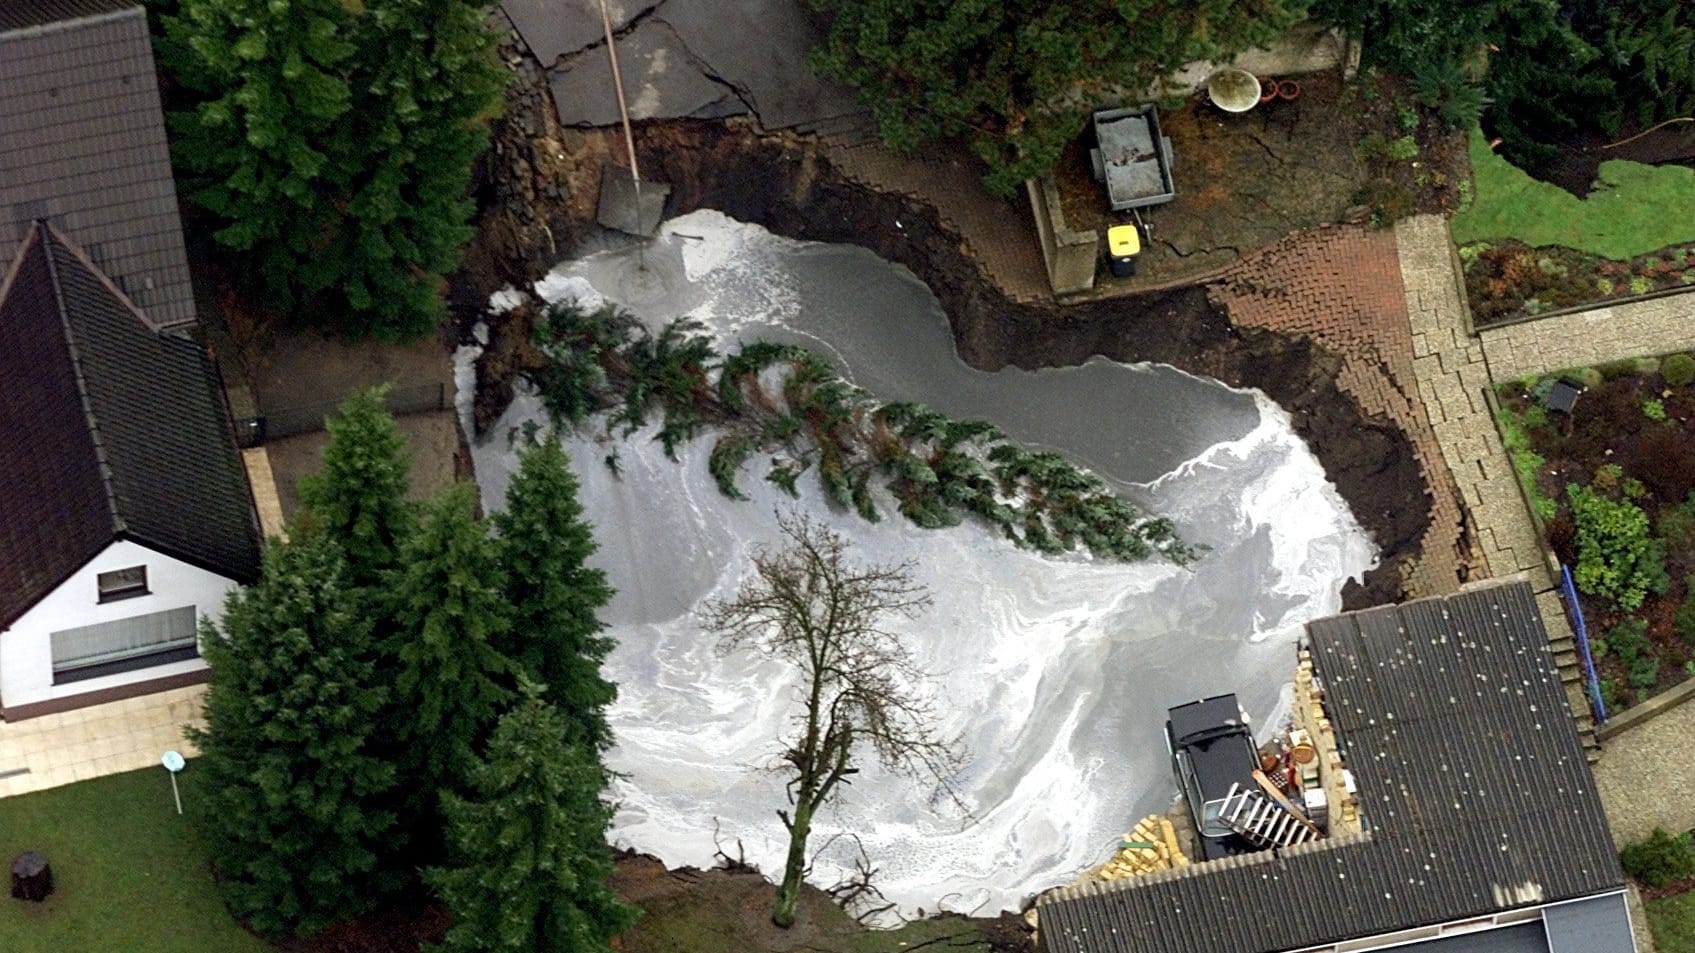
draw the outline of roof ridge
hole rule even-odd
[[[156,323],[134,302],[76,242],[61,231],[48,219],[39,219],[39,223],[44,227],[48,236],[76,258],[78,262],[142,324],[144,328],[158,336],[163,336],[165,327]]]
[[[132,4],[107,10],[88,13],[83,15],[67,17],[10,29],[0,30],[0,41],[35,37],[134,16],[139,13],[145,16],[143,0],[135,0]]]
[[[119,503],[111,467],[101,436],[99,421],[95,414],[82,364],[80,350],[70,322],[58,268],[49,237],[65,240],[43,220],[35,220],[21,250],[26,250],[31,240],[39,241],[53,291],[55,304],[73,371],[74,379],[94,450],[100,477],[111,516],[114,536],[123,534],[127,528]]]

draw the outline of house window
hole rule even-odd
[[[61,684],[105,676],[197,657],[196,607],[187,607],[54,632],[51,636],[53,683]]]
[[[141,596],[149,594],[147,580],[146,565],[140,565],[97,574],[98,602],[103,603]]]

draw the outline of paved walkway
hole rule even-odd
[[[1695,758],[1690,755],[1690,740],[1695,737],[1695,703],[1685,703],[1607,739],[1600,761],[1593,767],[1597,785],[1606,808],[1613,836],[1620,845],[1645,837],[1658,825],[1673,833],[1695,828]]]
[[[1460,293],[1459,274],[1445,220],[1432,214],[1405,219],[1395,229],[1413,344],[1413,376],[1447,466],[1460,491],[1476,530],[1475,541],[1487,576],[1496,578],[1524,573],[1538,593],[1554,586],[1509,460],[1497,434],[1484,393],[1491,383],[1483,347],[1469,334],[1469,315]]]
[[[159,766],[163,751],[174,749],[189,757],[198,752],[182,735],[185,724],[199,724],[204,684],[18,722],[0,722],[0,796],[28,793],[114,773]]]
[[[1533,582],[1555,650],[1567,670],[1571,669],[1570,629],[1514,475],[1481,395],[1487,386],[1564,368],[1695,348],[1695,293],[1608,307],[1470,334],[1457,280],[1458,272],[1444,220],[1424,215],[1401,223],[1396,229],[1416,350],[1415,373],[1444,455],[1466,499],[1490,576],[1523,574]],[[1687,755],[1689,739],[1695,736],[1695,704],[1682,705],[1608,738],[1594,771],[1615,840],[1621,845],[1644,836],[1657,825],[1676,832],[1695,827],[1695,759]],[[1568,676],[1567,687],[1580,723],[1587,720],[1581,689]]]
[[[1682,350],[1695,350],[1695,291],[1596,309],[1481,331],[1479,335],[1492,378],[1500,382],[1567,368]]]

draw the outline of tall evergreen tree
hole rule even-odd
[[[605,953],[610,939],[630,926],[639,912],[618,900],[606,885],[613,866],[604,836],[612,813],[601,797],[605,777],[591,749],[566,740],[573,728],[560,712],[544,700],[541,687],[520,675],[522,702],[502,717],[492,737],[487,760],[472,768],[472,797],[445,796],[444,803],[454,864],[427,875],[454,919],[441,949],[446,953]]]
[[[263,0],[183,0],[175,16],[167,16],[160,56],[180,84],[202,97],[193,113],[172,115],[175,160],[192,178],[187,197],[226,223],[213,236],[231,249],[261,252],[289,247],[292,237],[310,235],[334,218],[332,204],[344,173],[334,153],[338,127],[352,106],[351,76],[356,49],[351,39],[353,13],[342,0],[286,0],[279,15]]]
[[[386,387],[367,390],[349,398],[326,424],[331,439],[324,452],[322,471],[301,481],[301,496],[324,533],[342,546],[347,558],[349,583],[356,588],[377,586],[396,564],[399,550],[414,525],[413,509],[404,498],[409,484],[409,469],[404,440],[384,402]]]
[[[557,441],[546,438],[522,452],[519,469],[507,491],[505,511],[494,516],[505,579],[505,594],[512,611],[512,625],[497,644],[532,678],[546,686],[547,698],[567,720],[570,741],[587,745],[597,756],[612,743],[604,709],[616,698],[616,687],[601,675],[601,662],[614,643],[599,635],[603,627],[596,614],[612,597],[603,571],[586,565],[596,546],[577,498],[578,484]]]
[[[474,492],[469,484],[456,484],[426,505],[420,525],[404,544],[393,586],[395,633],[385,647],[393,662],[394,705],[387,720],[399,745],[400,777],[408,795],[403,817],[412,835],[416,858],[426,863],[439,860],[438,794],[444,789],[461,790],[478,750],[512,694],[504,685],[514,665],[495,646],[510,624],[501,591],[501,570],[485,526],[476,516]]]
[[[444,314],[439,291],[470,231],[468,189],[472,166],[486,143],[486,122],[496,113],[507,74],[496,59],[486,0],[181,0],[178,16],[165,18],[164,63],[201,101],[178,119],[177,163],[188,173],[187,195],[224,223],[214,237],[246,256],[272,302],[291,302],[297,312],[339,314],[343,330],[389,337],[413,336],[432,327]]]
[[[189,731],[202,753],[196,768],[207,792],[199,799],[222,894],[232,911],[264,935],[305,934],[364,911],[381,892],[377,882],[383,854],[395,817],[378,806],[395,783],[395,771],[372,752],[373,732],[385,697],[375,675],[371,628],[346,584],[344,562],[338,547],[311,531],[297,532],[294,542],[269,542],[258,584],[230,595],[221,633],[207,622],[202,629],[203,652],[212,667],[204,730]]]

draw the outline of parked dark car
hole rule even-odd
[[[1258,787],[1252,773],[1258,768],[1258,753],[1247,718],[1233,693],[1169,708],[1166,733],[1178,787],[1189,806],[1198,833],[1201,859],[1209,860],[1260,849],[1222,823],[1218,818],[1218,809],[1233,783],[1255,791]]]

